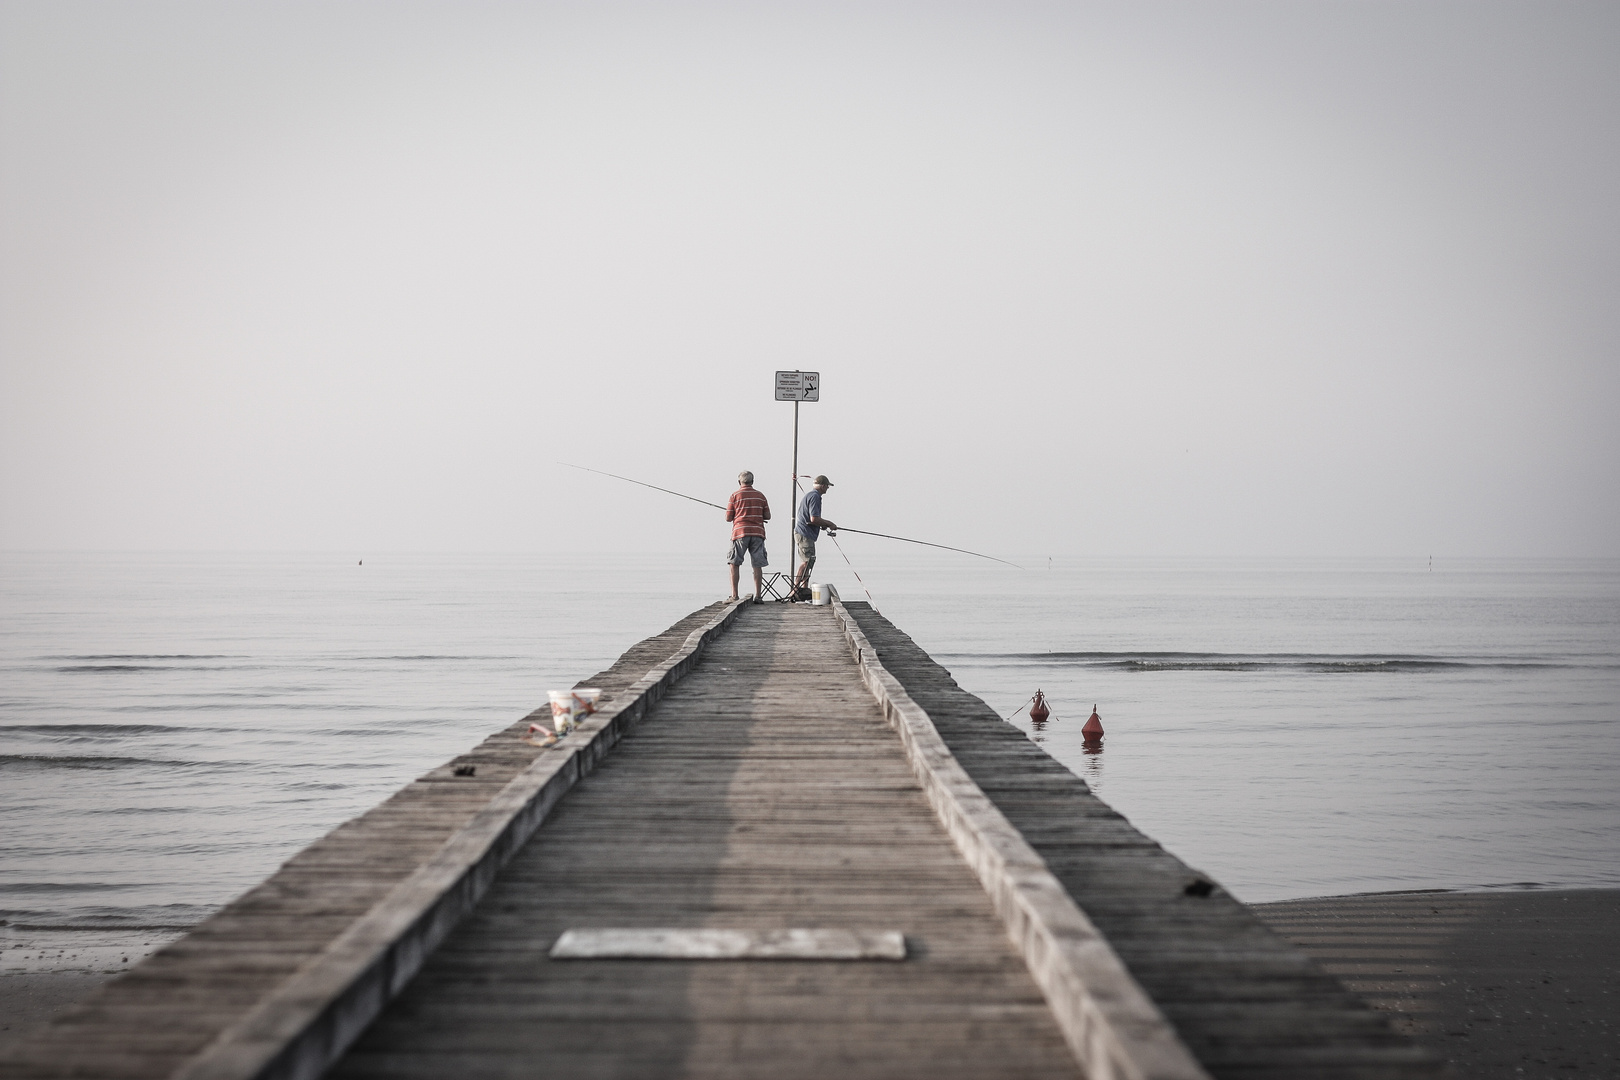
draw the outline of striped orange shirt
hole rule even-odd
[[[766,537],[764,522],[770,519],[770,510],[765,496],[754,487],[741,487],[730,495],[726,511],[726,520],[734,522],[732,540],[748,536]]]

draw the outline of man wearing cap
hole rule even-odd
[[[731,601],[738,600],[738,588],[741,564],[746,556],[751,559],[755,584],[754,603],[762,603],[762,569],[767,563],[764,523],[770,520],[771,514],[765,495],[753,487],[754,473],[745,470],[738,475],[739,488],[730,496],[726,510],[726,520],[734,523],[731,542],[727,557],[730,570]]]
[[[821,517],[822,497],[833,484],[825,475],[817,475],[814,479],[812,488],[802,499],[795,519],[794,538],[798,554],[802,561],[795,579],[795,590],[808,587],[810,573],[816,561],[815,545],[822,528],[826,528],[831,536],[836,533],[836,524]]]

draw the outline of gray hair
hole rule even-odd
[[[750,471],[745,470],[739,473],[738,478],[739,483],[746,485],[752,485],[754,481],[754,474]]]

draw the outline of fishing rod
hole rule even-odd
[[[836,531],[841,531],[884,538],[947,550],[985,559],[1022,569],[1018,564],[992,556],[945,545],[892,535],[840,526]],[[563,462],[556,462],[561,465],[610,477],[672,495],[718,509],[725,510],[723,506],[669,489],[605,471]]]
[[[557,464],[610,477],[672,495],[725,511],[726,507],[665,488],[600,470],[558,461]]]

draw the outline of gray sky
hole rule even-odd
[[[820,369],[824,399],[803,410],[802,470],[834,476],[827,513],[846,524],[1001,552],[1049,554],[1620,555],[1620,4],[1289,2],[1248,4],[138,4],[0,3],[0,547],[643,550],[654,528],[673,551],[713,549],[725,531],[704,509],[554,466],[568,459],[722,501],[738,468],[752,468],[784,518],[793,407],[770,400],[774,368]]]

